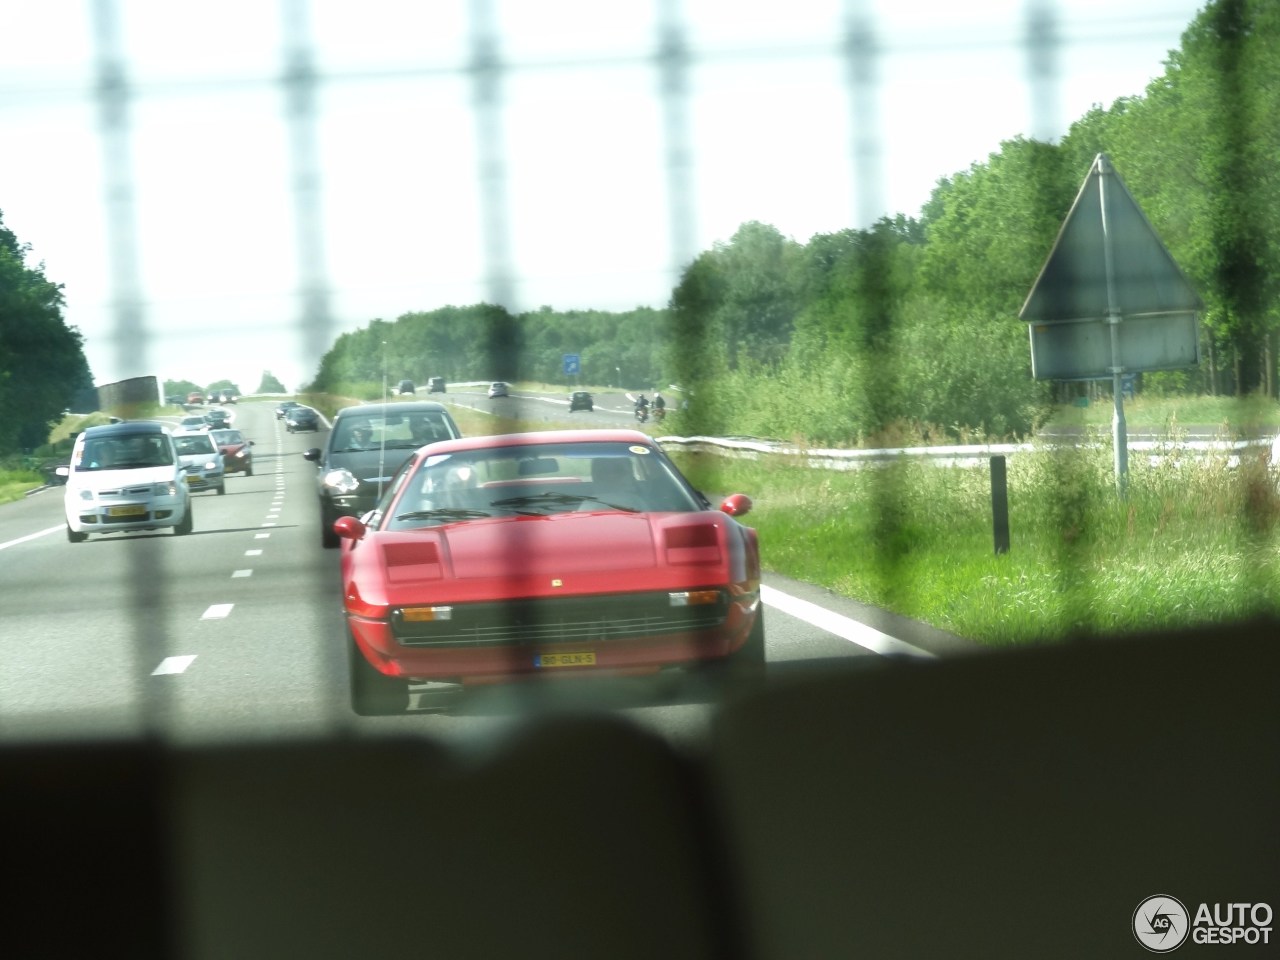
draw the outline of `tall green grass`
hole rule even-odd
[[[749,493],[756,505],[746,521],[758,529],[765,568],[894,611],[985,644],[1000,645],[1059,639],[1077,633],[1107,634],[1240,618],[1280,608],[1280,558],[1275,531],[1280,508],[1275,482],[1264,462],[1254,457],[1233,470],[1222,457],[1169,458],[1153,465],[1143,458],[1131,460],[1127,496],[1118,495],[1109,450],[1067,448],[1013,456],[1008,462],[1008,492],[1012,546],[1007,554],[995,555],[989,469],[942,467],[918,461],[852,471],[815,470],[796,462],[733,460],[697,454],[676,454],[681,467],[703,490]]]

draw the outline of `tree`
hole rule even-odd
[[[82,335],[64,322],[62,286],[46,279],[42,266],[31,267],[25,263],[29,249],[0,221],[0,454],[46,444],[50,428],[82,392],[93,389],[93,380],[84,354]]]
[[[256,392],[260,394],[283,393],[287,392],[283,384],[269,371],[264,370],[262,374],[261,380]]]

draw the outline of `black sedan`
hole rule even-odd
[[[318,412],[310,407],[298,405],[289,409],[284,416],[285,429],[291,433],[303,431],[319,431],[320,421]]]
[[[275,415],[277,420],[282,420],[290,409],[301,406],[297,401],[290,400],[286,400],[277,405],[275,409]]]
[[[593,411],[594,406],[592,394],[586,391],[575,391],[570,395],[569,411],[573,412],[578,410]]]

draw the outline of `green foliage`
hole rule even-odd
[[[79,332],[67,326],[62,316],[63,298],[61,286],[46,279],[42,266],[31,267],[25,261],[30,249],[0,222],[0,454],[34,447],[42,443],[51,424],[84,392],[93,390],[93,382],[83,350],[83,340]]]
[[[262,394],[278,394],[287,392],[285,387],[270,371],[264,370],[258,387],[255,393]]]
[[[1144,457],[1132,459],[1128,498],[1116,496],[1109,446],[1102,442],[1085,449],[1048,447],[1007,460],[1012,548],[1008,554],[994,555],[989,471],[905,461],[883,469],[827,471],[779,458],[745,460],[676,452],[672,456],[700,489],[749,494],[755,504],[746,521],[759,530],[764,567],[993,646],[1056,639],[1080,632],[1102,634],[1239,619],[1280,609],[1280,544],[1276,537],[1280,508],[1274,476],[1256,456],[1233,468],[1224,457],[1168,457],[1151,464]]]

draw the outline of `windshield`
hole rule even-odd
[[[83,471],[130,469],[164,466],[174,464],[173,447],[165,436],[146,435],[94,438],[86,440],[77,469]]]
[[[409,450],[440,440],[449,439],[455,436],[442,414],[436,411],[423,411],[406,414],[394,414],[387,417],[372,415],[349,414],[339,417],[335,425],[331,445],[332,452],[336,453],[375,449],[379,448]]]
[[[543,516],[583,511],[660,512],[701,510],[705,506],[664,456],[644,445],[604,442],[496,448],[430,457],[402,483],[403,492],[386,519],[388,529],[406,529],[432,523],[508,515]]]
[[[197,436],[180,436],[174,438],[179,456],[195,456],[215,453],[214,441],[207,435],[199,435]]]

